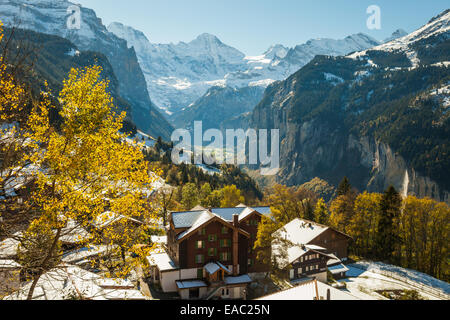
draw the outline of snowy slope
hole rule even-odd
[[[362,34],[353,35],[341,40],[325,39],[315,39],[294,48],[288,48],[278,44],[271,47],[263,54],[259,56],[246,56],[239,51],[223,43],[215,36],[208,34],[202,34],[194,40],[188,43],[181,42],[177,44],[154,44],[141,32],[132,28],[119,23],[112,23],[107,29],[119,37],[127,40],[129,46],[135,49],[146,78],[151,98],[158,106],[169,114],[179,112],[205,94],[208,89],[214,86],[244,87],[251,86],[265,87],[275,81],[284,79],[302,67],[318,54],[329,55],[343,55],[356,51],[367,49],[380,44],[374,39]]]
[[[429,275],[422,273],[418,271],[404,268],[379,262],[364,261],[360,261],[352,266],[366,270],[370,272],[377,273],[394,277],[396,279],[404,279],[411,283],[415,283],[419,285],[423,285],[437,290],[445,294],[450,294],[450,285],[443,281],[437,279]]]
[[[134,47],[146,78],[149,91],[152,99],[160,108],[169,112],[177,111],[193,102],[207,91],[219,79],[223,79],[228,72],[245,69],[244,54],[233,48],[222,43],[217,37],[205,33],[188,43],[181,42],[177,44],[152,44],[142,32],[118,23],[113,23],[107,28],[119,37],[127,40],[129,47]]]
[[[391,36],[384,40],[385,43],[392,41],[405,36],[409,34],[408,33],[402,29],[399,29],[395,31]]]
[[[406,35],[384,43],[371,49],[375,51],[382,51],[390,53],[400,53],[405,54],[410,61],[413,68],[417,67],[421,62],[417,55],[416,46],[427,41],[428,38],[441,37],[440,41],[443,42],[450,38],[450,8],[429,21],[426,25],[411,33]],[[366,50],[354,53],[348,56],[354,59],[362,59],[367,58],[368,51]],[[421,45],[426,47],[426,44]],[[401,35],[401,32],[397,35]]]

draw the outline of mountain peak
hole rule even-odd
[[[409,34],[404,30],[402,29],[396,29],[398,30],[394,31],[390,37],[384,40],[384,42],[387,42],[401,38]]]
[[[192,41],[199,41],[207,43],[223,44],[215,35],[208,33],[202,33],[194,40]]]

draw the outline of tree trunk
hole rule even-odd
[[[33,280],[33,281],[27,296],[27,300],[32,300],[32,299],[34,292],[36,286],[41,276],[41,273],[40,273],[34,277]]]

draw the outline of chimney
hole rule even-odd
[[[331,300],[331,293],[330,289],[327,289],[327,300]]]
[[[233,259],[233,276],[237,276],[238,274],[239,254],[239,247],[238,249],[239,241],[239,236],[238,232],[239,224],[239,216],[235,214],[234,216],[233,214],[233,226],[235,227],[233,230],[233,236],[232,245],[233,253],[232,251]]]
[[[235,227],[239,227],[239,215],[235,214],[233,216],[233,224]]]

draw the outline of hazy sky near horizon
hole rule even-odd
[[[363,32],[379,40],[389,37],[398,28],[411,32],[428,22],[431,18],[450,7],[448,0],[394,0],[266,0],[130,0],[126,1],[90,0],[71,0],[88,8],[94,9],[105,25],[117,21],[144,32],[152,43],[176,43],[180,41],[189,42],[202,33],[210,33],[215,35],[223,42],[234,47],[248,55],[260,55],[273,44],[281,44],[291,47],[313,38],[330,38],[341,39],[351,34]],[[369,30],[365,24],[369,16],[366,11],[371,4],[381,7],[381,30]]]

